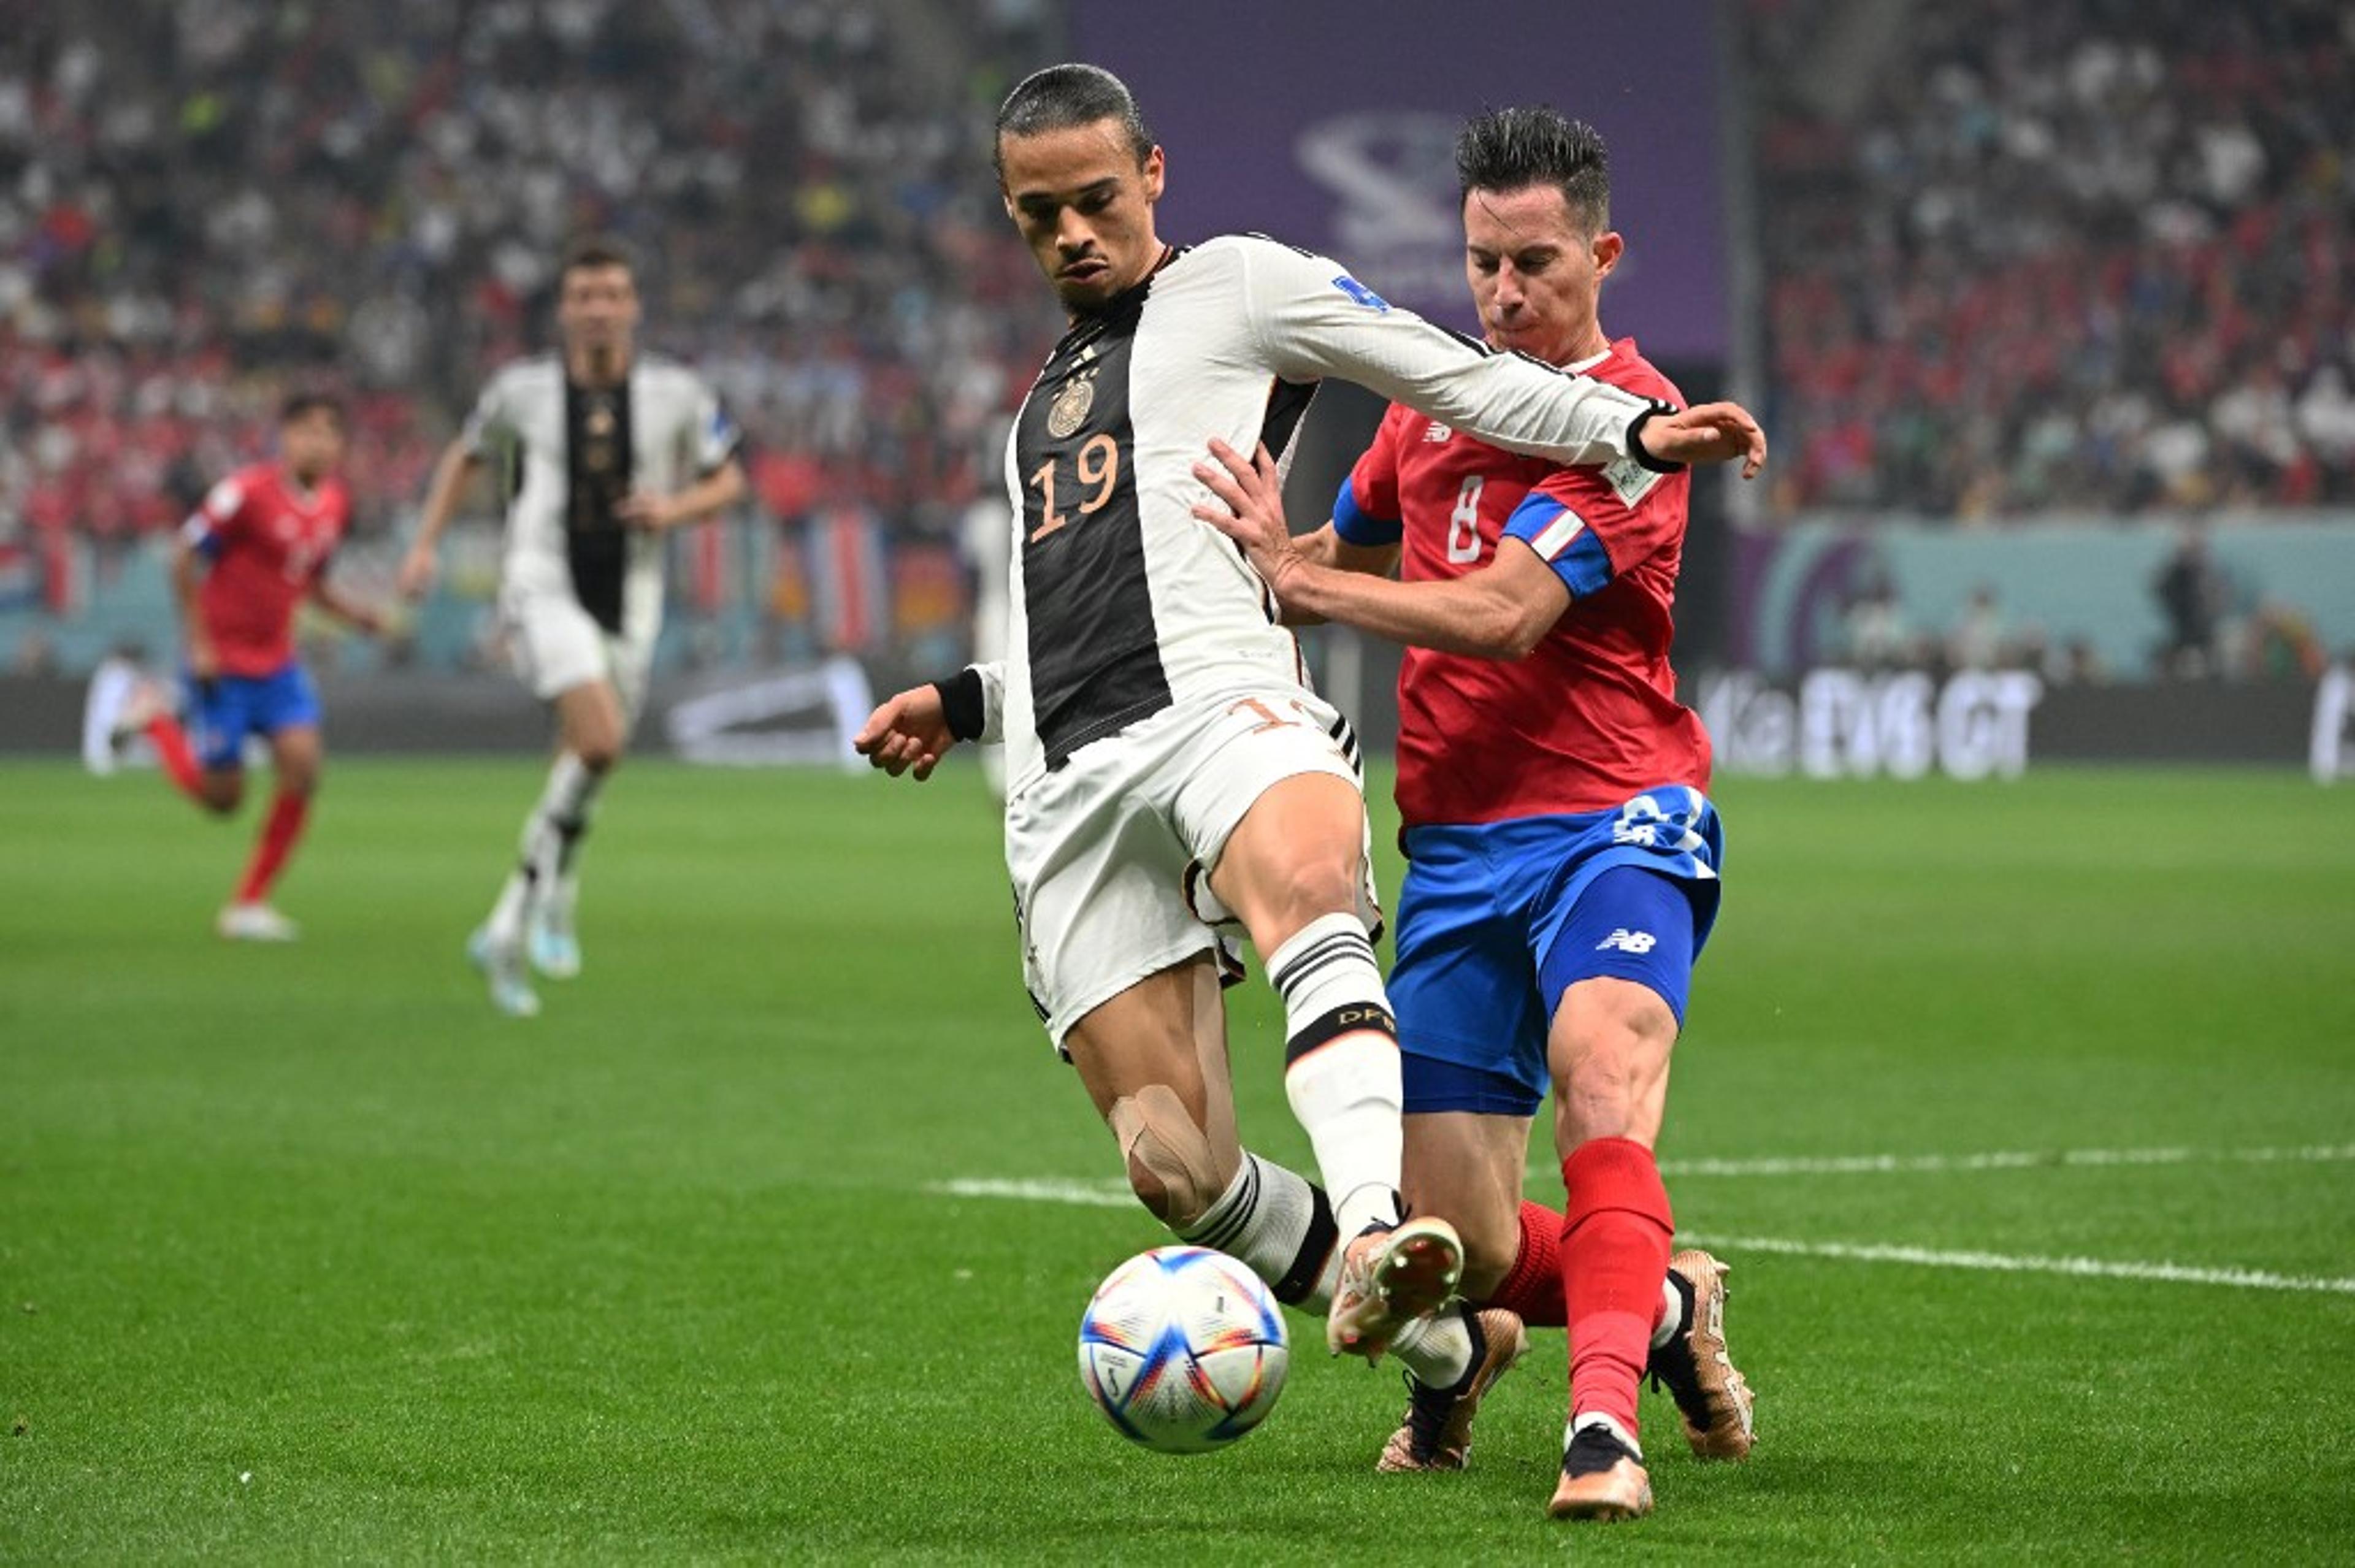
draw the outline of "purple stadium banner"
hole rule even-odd
[[[1384,296],[1460,330],[1476,330],[1463,270],[1452,141],[1464,120],[1486,108],[1543,102],[1596,125],[1612,150],[1614,225],[1627,239],[1626,259],[1604,290],[1603,325],[1614,336],[1635,335],[1654,359],[1721,361],[1729,341],[1719,163],[1714,0],[1600,4],[1573,0],[1494,0],[1472,5],[1343,4],[1341,0],[1201,0],[1149,8],[1124,0],[1073,0],[1071,35],[1074,56],[1109,68],[1128,81],[1170,159],[1160,230],[1176,241],[1252,229],[1333,255]]]

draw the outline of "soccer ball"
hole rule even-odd
[[[1158,1453],[1196,1454],[1220,1448],[1256,1427],[1274,1407],[1288,1367],[1288,1341],[1279,1307],[1263,1283],[1244,1264],[1221,1253],[1194,1246],[1167,1246],[1138,1254],[1117,1267],[1097,1289],[1082,1317],[1077,1350],[1082,1384],[1101,1412],[1123,1435]]]

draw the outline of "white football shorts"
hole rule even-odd
[[[1326,702],[1298,687],[1284,686],[1184,700],[1119,733],[1079,748],[1060,770],[1045,773],[1007,803],[1007,857],[1015,893],[1027,987],[1054,1045],[1060,1051],[1069,1029],[1090,1011],[1141,980],[1202,953],[1213,953],[1231,981],[1242,973],[1237,951],[1217,927],[1234,923],[1207,886],[1233,830],[1265,790],[1287,777],[1323,772],[1363,788],[1359,746],[1345,720]],[[1381,919],[1371,884],[1369,840],[1361,864],[1360,915],[1377,933]]]
[[[610,682],[621,701],[625,720],[635,722],[645,697],[654,652],[651,638],[634,638],[608,633],[570,593],[511,587],[501,594],[500,610],[510,657],[518,677],[540,699],[547,701],[571,688],[593,681]]]

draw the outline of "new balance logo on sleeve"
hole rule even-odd
[[[1657,944],[1656,935],[1646,932],[1632,932],[1625,928],[1617,928],[1597,945],[1596,951],[1614,949],[1639,955],[1648,954]]]

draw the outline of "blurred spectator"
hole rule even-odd
[[[2160,648],[2158,662],[2162,672],[2179,678],[2200,678],[2219,673],[2219,629],[2230,598],[2230,584],[2209,553],[2205,532],[2196,526],[2186,529],[2178,546],[2150,584],[2167,624],[2168,640]]]
[[[623,233],[647,260],[648,317],[665,324],[663,348],[702,364],[762,451],[807,472],[805,503],[871,506],[890,526],[947,532],[978,485],[974,434],[1010,400],[1057,331],[999,208],[986,154],[996,100],[1042,45],[1038,5],[871,6],[861,0],[706,0],[660,6],[613,0],[409,0],[400,5],[280,5],[266,0],[141,0],[74,7],[0,1],[0,542],[28,530],[74,528],[113,540],[175,525],[188,507],[187,475],[227,470],[260,449],[282,381],[324,379],[354,389],[351,478],[363,537],[413,506],[436,448],[486,369],[534,341],[553,253],[584,227]]]
[[[2311,619],[2300,609],[2275,601],[2264,601],[2250,614],[2246,632],[2247,648],[2242,674],[2245,678],[2319,680],[2329,665],[2327,650]]]
[[[1913,667],[1922,662],[1919,643],[1908,624],[1893,580],[1884,566],[1874,564],[1863,586],[1848,603],[1844,616],[1847,660],[1852,667],[1868,671]]]
[[[1784,459],[1772,493],[1779,509],[1866,508],[1974,520],[2061,510],[2132,512],[2179,507],[2355,506],[2355,11],[2338,0],[2218,5],[2204,0],[1962,0],[1903,7],[1902,26],[1868,28],[1869,0],[1750,0],[1742,13],[1758,105],[1756,140],[1774,437]]]
[[[8,674],[23,677],[50,676],[58,673],[60,667],[54,643],[47,635],[36,629],[27,631],[17,640],[9,662]]]
[[[1949,668],[1959,670],[1990,670],[2009,662],[2011,652],[2007,639],[2005,623],[1993,585],[1982,583],[1974,588],[1963,611],[1947,635],[1945,651]]]
[[[2048,677],[2057,684],[2095,685],[2107,683],[2112,677],[2106,662],[2090,638],[2080,635],[2068,640],[2060,651],[2060,657],[2048,666]]]

